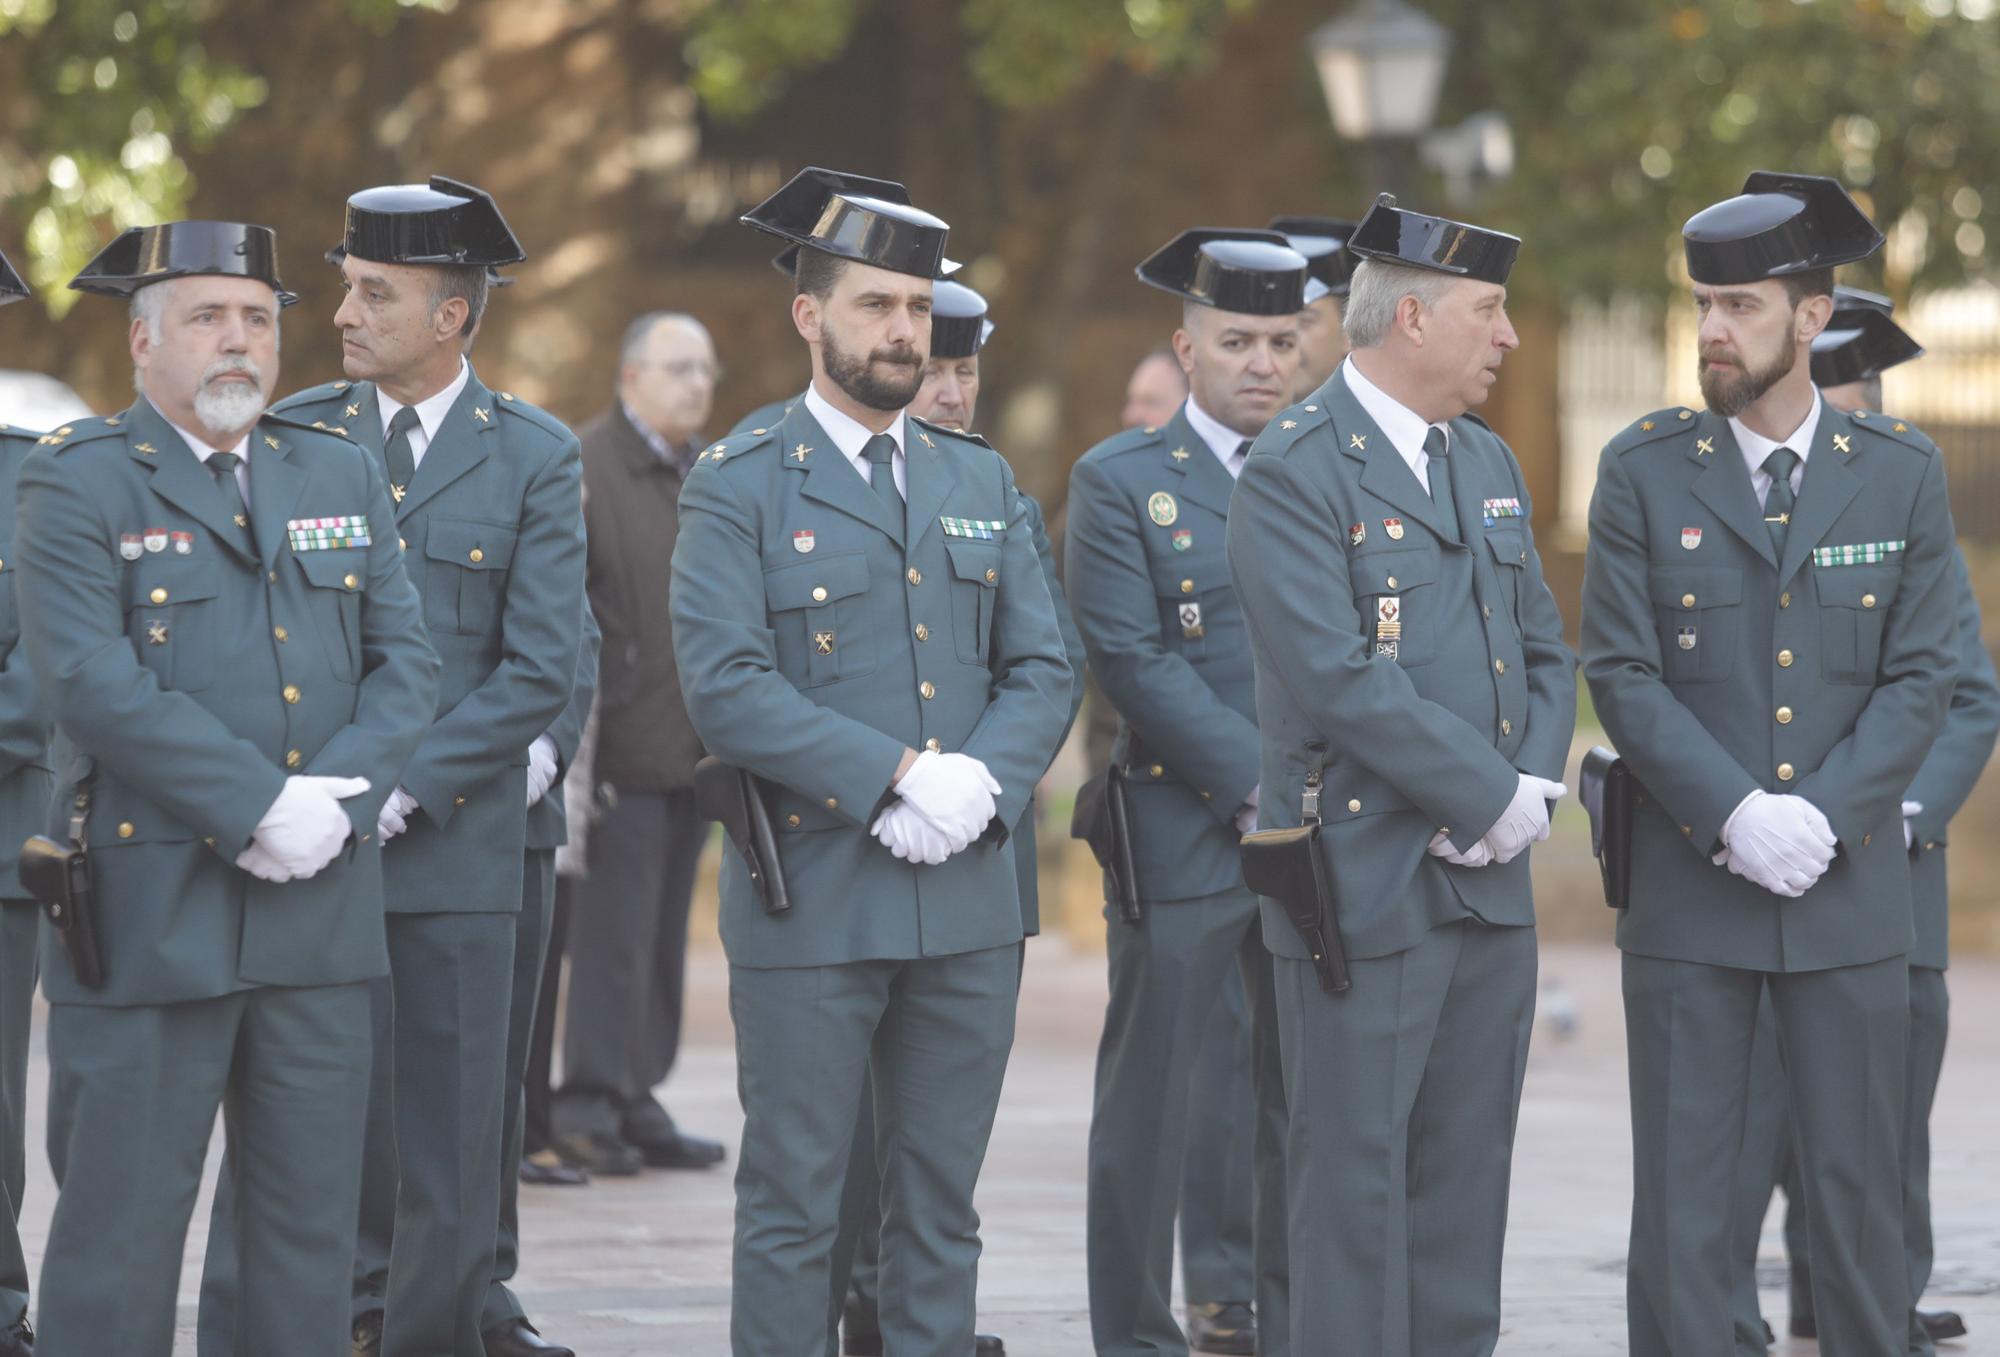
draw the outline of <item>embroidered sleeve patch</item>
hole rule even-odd
[[[371,542],[367,515],[347,515],[318,518],[289,520],[287,524],[288,543],[294,552],[313,550],[370,546]]]
[[[1813,552],[1814,565],[1824,568],[1849,565],[1882,563],[1901,553],[1906,545],[1905,539],[1880,542],[1852,544],[1816,548]]]

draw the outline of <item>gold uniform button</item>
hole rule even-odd
[[[936,737],[931,737],[925,741],[925,747],[929,752],[938,753],[942,752],[941,741]]]
[[[275,639],[280,643],[287,643],[289,635],[288,630],[283,625],[273,627],[273,632]]]
[[[1795,767],[1787,761],[1778,765],[1776,772],[1780,781],[1788,782],[1794,779],[1795,773]]]
[[[922,623],[918,623],[915,628],[915,637],[920,642],[924,642],[928,640],[929,632],[927,625]]]
[[[1152,777],[1157,778],[1162,777],[1164,773],[1164,765],[1154,764],[1149,767],[1149,772]]]
[[[1358,813],[1362,807],[1362,802],[1358,799],[1350,799],[1346,805],[1350,813]]]
[[[1495,660],[1494,666],[1497,673],[1504,674],[1507,668],[1505,660]]]
[[[1934,851],[1937,845],[1934,841],[1926,841],[1924,845],[1924,850],[1927,852]]]
[[[282,690],[283,700],[288,704],[297,704],[301,697],[301,690],[295,685],[288,684]]]
[[[828,596],[828,592],[826,588],[822,587],[815,587],[812,592],[812,597],[815,602],[825,602]]]
[[[1482,615],[1485,620],[1490,620],[1492,616],[1492,611],[1490,605],[1482,605]]]
[[[467,798],[461,794],[454,797],[454,806],[463,806],[466,802]]]
[[[828,797],[825,801],[825,805],[829,810],[833,810],[837,809],[839,804],[837,798],[833,797]]]
[[[1875,607],[1877,600],[1875,594],[1869,593],[1863,595],[1861,602],[1864,609],[1871,609]]]
[[[407,543],[406,539],[399,536],[398,540],[399,550],[407,550]]]
[[[1691,837],[1692,833],[1691,825],[1682,824],[1681,829],[1684,836]]]
[[[1794,656],[1792,651],[1788,649],[1781,649],[1776,656],[1779,667],[1789,667],[1793,664]]]
[[[796,814],[787,815],[787,822],[789,826],[795,828],[800,826],[802,822],[800,816]]]
[[[920,570],[913,566],[907,570],[906,578],[911,585],[920,585],[922,580],[922,575]]]
[[[135,826],[130,822],[120,822],[117,827],[117,836],[122,839],[129,839],[136,833]]]
[[[985,573],[985,580],[990,584],[997,582],[997,569],[992,568],[988,568]]]
[[[1681,599],[1681,606],[1685,609],[1692,609],[1696,603],[1696,596],[1692,593],[1685,593]]]
[[[1501,732],[1504,736],[1511,735],[1512,729],[1511,719],[1503,718],[1501,725]]]
[[[1179,586],[1180,591],[1184,594],[1192,593],[1194,589],[1194,582],[1190,579],[1182,579]]]
[[[1387,588],[1393,590],[1399,588],[1398,579],[1393,574],[1386,577],[1385,584]]]
[[[483,562],[484,554],[482,549],[475,547],[468,554],[470,562],[477,563]]]
[[[1779,604],[1782,609],[1788,609],[1791,603],[1791,595],[1788,591],[1781,594]]]
[[[356,575],[350,573],[344,576],[343,582],[346,588],[351,590],[357,588],[359,582]]]
[[[1205,801],[1208,801],[1212,800],[1212,794],[1206,791],[1199,792],[1199,796]]]
[[[277,583],[278,577],[276,570],[267,572],[267,582],[273,584]]]
[[[156,587],[149,593],[150,601],[156,605],[165,603],[169,596],[168,591],[162,587]]]
[[[1872,833],[1865,833],[1862,841],[1864,847],[1869,846],[1872,842]]]
[[[211,848],[215,847],[217,842],[216,838],[212,836],[205,836],[202,843]]]
[[[1793,718],[1793,710],[1788,706],[1779,706],[1775,713],[1775,719],[1781,725],[1790,723]]]
[[[936,691],[934,684],[928,680],[920,682],[919,690],[922,697],[926,700],[934,698]]]
[[[285,763],[288,768],[296,768],[302,764],[302,752],[296,749],[287,752],[285,756]]]

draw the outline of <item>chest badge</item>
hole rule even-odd
[[[1691,651],[1697,647],[1697,628],[1691,627],[1680,627],[1677,632],[1677,643],[1679,648],[1684,651]]]
[[[1156,524],[1162,526],[1169,526],[1176,522],[1178,517],[1178,503],[1171,494],[1163,491],[1153,493],[1149,498],[1147,506],[1149,515]]]
[[[147,625],[147,638],[148,644],[156,646],[164,646],[169,640],[169,628],[166,623],[158,621],[150,621]]]
[[[193,547],[193,536],[190,532],[176,531],[171,533],[171,538],[173,549],[177,554],[190,555]]]
[[[792,533],[792,544],[794,551],[803,554],[811,553],[814,549],[816,542],[814,530],[800,530]]]
[[[1179,604],[1178,615],[1184,639],[1197,639],[1205,636],[1205,626],[1202,619],[1201,605],[1197,602],[1190,601]]]
[[[147,528],[143,536],[143,546],[147,552],[156,553],[164,551],[169,544],[169,536],[168,531],[162,528]]]
[[[1405,534],[1405,528],[1400,518],[1384,518],[1383,523],[1384,529],[1391,540],[1402,540]]]
[[[831,630],[814,631],[813,641],[815,653],[822,655],[830,655],[834,653],[835,643],[835,632]]]
[[[1350,526],[1348,533],[1348,539],[1351,547],[1359,547],[1366,540],[1366,529],[1364,524],[1358,523]]]
[[[1174,529],[1171,535],[1172,546],[1175,551],[1185,551],[1191,548],[1193,541],[1191,529]]]
[[[1704,531],[1698,527],[1684,527],[1680,534],[1680,543],[1683,549],[1691,551],[1695,550],[1699,547]]]
[[[122,534],[120,538],[119,553],[124,560],[131,561],[139,559],[144,553],[143,541],[140,534]]]

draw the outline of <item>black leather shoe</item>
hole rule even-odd
[[[1005,1357],[1005,1344],[999,1336],[991,1334],[975,1334],[975,1357]]]
[[[0,1330],[0,1357],[33,1357],[34,1334],[29,1321],[23,1318],[4,1330]]]
[[[352,1333],[352,1357],[380,1357],[383,1323],[383,1315],[380,1311],[364,1316],[356,1321]]]
[[[585,1170],[567,1165],[553,1149],[544,1149],[523,1157],[519,1164],[519,1180],[525,1184],[544,1186],[580,1186],[589,1184],[589,1175]]]
[[[1774,1346],[1776,1339],[1775,1333],[1767,1320],[1760,1320],[1763,1330],[1763,1340],[1766,1348]]]
[[[525,1318],[517,1317],[482,1332],[481,1337],[486,1357],[575,1357],[574,1351],[568,1347],[547,1342]]]
[[[1816,1317],[1812,1311],[1795,1311],[1789,1316],[1788,1329],[1790,1336],[1801,1338],[1817,1339]]]
[[[851,1310],[843,1321],[843,1341],[842,1350],[845,1357],[882,1357],[884,1350],[882,1337],[879,1332],[854,1323]],[[1003,1341],[999,1336],[991,1334],[975,1334],[975,1357],[1005,1357],[1006,1349]],[[495,1356],[489,1351],[488,1357]]]
[[[1253,1307],[1247,1302],[1190,1304],[1187,1312],[1189,1345],[1193,1350],[1230,1357],[1253,1357],[1256,1350],[1256,1324]]]
[[[667,1169],[697,1169],[711,1167],[725,1160],[726,1152],[722,1143],[676,1131],[664,1137],[633,1142],[647,1167]]]
[[[842,1326],[842,1352],[845,1357],[883,1357],[884,1343],[871,1305],[866,1311],[856,1304],[855,1298],[851,1293],[843,1307]]]
[[[1967,1336],[1967,1327],[1959,1312],[1944,1310],[1940,1311],[1918,1311],[1918,1319],[1926,1333],[1933,1342],[1957,1339]]]
[[[598,1132],[567,1132],[554,1136],[553,1148],[563,1162],[590,1175],[605,1177],[632,1176],[639,1173],[645,1162],[638,1148],[615,1136]]]

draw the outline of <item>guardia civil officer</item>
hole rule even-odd
[[[0,1209],[0,1357],[15,1357],[32,1352],[33,1333],[28,1318],[29,1277],[16,1226],[25,1178],[26,1083],[36,966],[38,911],[15,871],[20,843],[44,829],[51,788],[48,708],[40,698],[27,657],[20,645],[20,624],[15,592],[15,482],[20,466],[35,445],[38,435],[0,423]],[[30,290],[0,253],[0,307],[28,297]]]
[[[1347,220],[1316,216],[1279,216],[1273,218],[1266,228],[1285,234],[1288,244],[1307,258],[1310,277],[1304,307],[1299,315],[1300,355],[1294,398],[1302,402],[1331,376],[1348,351],[1341,313],[1358,258],[1343,247],[1357,224]]]
[[[875,1166],[872,1096],[864,1096],[841,1204],[840,1226],[832,1261],[834,1319],[844,1330],[844,1351],[852,1357],[866,1357],[883,1352],[878,1316],[880,1208],[880,1176]],[[933,284],[930,348],[919,390],[907,410],[910,416],[964,432],[972,429],[981,387],[981,352],[994,331],[985,297],[969,287],[944,279]],[[1083,691],[1082,649],[1058,579],[1042,510],[1034,497],[1017,490],[1072,666],[1069,716],[1073,722]],[[1036,807],[1033,797],[1011,834],[1026,935],[1039,933]],[[975,1350],[979,1357],[998,1357],[1006,1351],[999,1335],[977,1334]],[[829,1334],[829,1357],[842,1350]]]
[[[1065,725],[1071,677],[1054,611],[1006,462],[977,439],[908,416],[929,342],[931,293],[948,229],[937,217],[809,168],[743,219],[800,245],[792,319],[814,357],[812,386],[776,427],[719,443],[699,460],[682,493],[671,593],[676,653],[690,716],[709,751],[758,778],[771,808],[792,907],[767,914],[734,850],[724,856],[721,929],[728,956],[745,1127],[739,1160],[732,1302],[732,1348],[746,1357],[820,1357],[828,1343],[829,1253],[866,1071],[873,1079],[882,1198],[880,1328],[890,1353],[971,1352],[978,1221],[971,1203],[1011,1042],[1023,927],[1011,832]]]
[[[1111,758],[1125,769],[1141,917],[1136,923],[1107,908],[1110,992],[1099,1050],[1089,1151],[1088,1254],[1093,1339],[1100,1354],[1185,1353],[1188,1345],[1170,1310],[1173,1232],[1185,1153],[1193,1062],[1230,970],[1240,971],[1251,1017],[1254,1102],[1235,1110],[1255,1134],[1255,1294],[1216,1299],[1255,1302],[1261,1352],[1287,1353],[1283,1183],[1284,1088],[1278,1059],[1269,956],[1259,937],[1257,902],[1242,881],[1237,838],[1256,822],[1259,780],[1252,676],[1242,617],[1224,558],[1224,527],[1237,477],[1252,440],[1290,396],[1307,262],[1275,232],[1202,229],[1184,231],[1138,267],[1140,280],[1182,298],[1182,323],[1172,342],[1191,391],[1171,422],[1117,434],[1084,454],[1071,474],[1066,571],[1070,595],[1095,680],[1121,719]]]
[[[1929,1283],[1933,1254],[1929,1184],[1929,1117],[1942,1065],[1947,1027],[1948,895],[1944,862],[1945,831],[1986,767],[2000,727],[2000,692],[1962,550],[1955,550],[1956,634],[1960,665],[1945,723],[1903,801],[1904,835],[1910,855],[1918,943],[1910,956],[1910,1019],[1904,1136],[1904,1233],[1913,1305]],[[1794,1155],[1775,1025],[1768,993],[1759,1008],[1752,1060],[1751,1102],[1738,1185],[1737,1335],[1739,1346],[1754,1352],[1769,1332],[1758,1312],[1754,1261],[1773,1184],[1784,1185],[1787,1200],[1784,1227],[1790,1263],[1790,1330],[1795,1337],[1816,1337],[1804,1196]],[[1923,348],[1893,319],[1890,299],[1844,286],[1834,290],[1835,308],[1826,328],[1812,341],[1811,376],[1827,406],[1848,413],[1883,410],[1882,372],[1923,355]],[[1965,1336],[1964,1317],[1949,1311],[1919,1312],[1909,1351],[1927,1354],[1938,1340]]]
[[[403,1357],[489,1357],[550,1350],[523,1320],[482,1335],[495,1261],[514,944],[522,887],[530,777],[545,786],[561,758],[547,734],[571,701],[582,629],[584,556],[577,439],[551,415],[480,382],[463,353],[484,312],[492,269],[525,255],[491,197],[474,186],[437,176],[427,184],[374,187],[349,198],[343,242],[330,252],[347,294],[335,316],[348,378],[290,396],[276,408],[297,421],[347,429],[387,477],[402,555],[422,601],[422,622],[445,662],[434,722],[381,812],[390,973],[372,993],[374,1052],[359,1243],[353,1265],[352,1321],[356,1352]]]
[[[1829,408],[1811,384],[1808,351],[1833,310],[1833,267],[1872,255],[1883,238],[1834,180],[1757,171],[1736,196],[1690,218],[1682,235],[1697,308],[1704,413],[1674,407],[1645,416],[1606,446],[1592,503],[1582,631],[1586,675],[1604,727],[1643,788],[1632,827],[1632,901],[1620,918],[1636,1162],[1627,1319],[1634,1354],[1717,1354],[1732,1345],[1731,1197],[1742,1141],[1755,1012],[1767,991],[1779,1034],[1808,1216],[1821,1351],[1834,1355],[1903,1352],[1912,1322],[1901,1193],[1912,893],[1900,806],[1943,722],[1957,666],[1952,532],[1940,455],[1929,439],[1902,420]]]
[[[17,556],[23,643],[68,749],[51,816],[62,835],[81,820],[99,913],[103,985],[91,988],[46,929],[40,969],[49,1001],[50,1153],[61,1186],[41,1278],[40,1353],[166,1357],[172,1346],[183,1240],[218,1106],[235,1146],[233,1219],[240,1244],[239,1351],[334,1355],[348,1352],[346,1270],[353,1251],[369,1061],[369,983],[386,972],[377,810],[405,772],[434,710],[440,669],[397,547],[391,505],[380,471],[348,439],[263,410],[278,375],[279,307],[286,302],[269,229],[223,222],[181,222],[124,231],[73,280],[74,289],[132,300],[130,345],[141,397],[122,415],[77,421],[50,434],[20,470]]]
[[[1547,830],[1575,720],[1574,666],[1534,543],[1529,496],[1513,453],[1475,414],[1518,341],[1505,313],[1505,285],[1520,241],[1478,226],[1400,209],[1384,194],[1346,244],[1360,259],[1344,309],[1351,355],[1308,400],[1283,411],[1257,442],[1239,483],[1228,535],[1230,572],[1249,623],[1262,751],[1260,819],[1277,828],[1301,824],[1310,778],[1325,822],[1318,848],[1330,880],[1352,988],[1330,993],[1284,912],[1264,903],[1264,940],[1273,949],[1290,1116],[1288,1148],[1293,1326],[1320,1354],[1437,1357],[1491,1353],[1497,1340],[1511,1149],[1534,1004],[1536,944],[1528,850]]]

